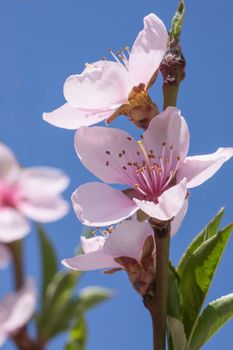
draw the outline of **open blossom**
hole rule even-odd
[[[29,279],[24,286],[18,291],[13,293],[7,294],[4,298],[0,303],[0,346],[4,344],[8,337],[13,336],[17,333],[17,331],[29,321],[33,314],[35,310],[36,304],[36,293],[34,284],[33,280]]]
[[[60,194],[68,185],[69,181],[67,176],[60,170],[53,168],[45,167],[21,168],[10,150],[4,145],[0,143],[0,242],[7,243],[24,237],[30,231],[28,220],[29,219],[39,222],[45,223],[57,220],[64,216],[68,210],[68,203],[61,198]]]
[[[123,269],[127,271],[132,283],[140,294],[144,294],[147,288],[154,276],[154,264],[155,248],[153,232],[151,225],[147,222],[139,222],[135,220],[127,220],[120,223],[107,234],[96,236],[89,238],[81,237],[81,244],[84,253],[72,258],[63,260],[62,263],[67,267],[76,270],[84,271],[100,269]],[[171,235],[174,235],[177,231],[183,219],[185,212],[183,211],[182,215],[176,217],[171,224]]]
[[[116,62],[103,60],[87,65],[86,69],[81,74],[69,76],[64,85],[64,96],[68,102],[51,113],[44,113],[43,118],[51,124],[68,129],[76,129],[83,125],[92,125],[108,118],[108,123],[118,115],[123,114],[129,116],[139,126],[143,125],[143,119],[149,118],[150,119],[157,113],[157,109],[147,94],[147,90],[155,80],[155,76],[167,48],[168,34],[163,23],[153,12],[144,18],[144,29],[138,34],[130,53],[128,48],[121,50],[115,54],[110,49],[110,51]]]
[[[187,196],[187,189],[200,185],[213,175],[233,154],[233,148],[219,148],[215,153],[204,155],[187,157],[189,145],[189,132],[187,124],[176,107],[168,107],[165,111],[156,116],[150,123],[140,142],[136,142],[129,134],[124,131],[112,128],[100,127],[82,127],[77,130],[75,138],[76,151],[81,161],[88,170],[105,182],[125,185],[132,189],[124,192],[115,189],[104,183],[93,182],[81,185],[72,195],[74,209],[81,222],[90,226],[102,226],[116,223],[130,216],[140,209],[150,217],[162,221],[170,220],[184,210]]]
[[[153,230],[151,226],[147,221],[141,222],[134,220],[125,220],[112,229],[110,234],[99,235],[89,238],[81,237],[81,243],[84,254],[81,254],[73,258],[63,260],[62,263],[66,266],[72,269],[83,271],[102,269],[119,268],[123,267],[119,264],[114,259],[123,256],[133,258],[139,262],[143,248],[144,243],[147,237],[151,235],[153,236]],[[177,231],[183,219],[185,212],[183,215],[175,218],[171,224],[171,236],[173,236]]]

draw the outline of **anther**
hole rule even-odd
[[[123,166],[123,169],[126,170],[127,170],[127,167]]]
[[[122,157],[122,153],[119,153],[119,157]]]
[[[108,151],[104,152],[108,155],[110,155],[110,151]]]
[[[106,166],[109,166],[109,161],[106,161]]]
[[[131,137],[127,137],[127,140],[131,141],[133,139]]]

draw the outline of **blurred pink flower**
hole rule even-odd
[[[26,282],[25,286],[18,291],[18,292],[7,294],[4,298],[0,303],[0,346],[4,344],[8,337],[13,335],[23,326],[29,321],[33,314],[35,310],[36,302],[36,293],[34,283],[31,279]]]
[[[50,113],[44,113],[43,119],[53,125],[64,128],[71,129],[76,129],[84,125],[92,125],[104,120],[112,115],[123,105],[128,103],[128,98],[133,88],[146,91],[154,74],[158,69],[167,47],[168,37],[167,31],[163,23],[153,12],[144,18],[144,28],[138,35],[129,54],[129,48],[126,48],[126,55],[122,49],[115,55],[110,49],[110,51],[116,62],[103,60],[88,65],[81,74],[69,76],[64,85],[64,95],[67,101],[63,106]]]
[[[115,258],[124,257],[134,258],[140,265],[141,256],[145,240],[149,236],[154,236],[152,226],[147,221],[143,222],[139,222],[135,220],[125,220],[117,225],[111,232],[109,235],[97,236],[90,238],[81,237],[81,244],[84,253],[72,258],[63,260],[62,263],[67,267],[76,270],[86,271],[89,270],[103,269],[122,268],[120,264],[115,261]],[[171,236],[173,236],[177,231],[183,219],[185,212],[183,212],[183,215],[175,218],[171,224]]]
[[[29,231],[29,224],[27,218],[39,222],[45,223],[57,220],[64,216],[68,210],[68,203],[61,198],[60,193],[68,186],[69,180],[67,176],[61,171],[57,169],[46,167],[36,167],[24,169],[20,167],[11,151],[4,145],[0,143],[0,242],[7,243],[24,237]]]
[[[189,132],[187,124],[176,107],[168,107],[165,111],[153,118],[139,143],[134,140],[129,134],[124,131],[112,128],[83,126],[77,130],[75,138],[76,151],[81,161],[88,170],[105,182],[126,185],[132,187],[131,191],[127,190],[127,195],[121,191],[112,188],[104,183],[93,182],[81,185],[72,195],[74,209],[81,222],[90,226],[102,226],[114,224],[130,216],[140,209],[150,217],[163,221],[170,220],[184,210],[187,189],[200,185],[213,175],[233,154],[233,148],[220,148],[214,153],[206,155],[186,157],[189,146]]]

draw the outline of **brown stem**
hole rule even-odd
[[[185,67],[186,63],[179,42],[179,38],[175,38],[177,39],[172,39],[169,43],[167,51],[163,60],[160,66],[160,70],[163,76],[163,107],[164,111],[168,106],[176,106],[179,89],[181,81],[185,78]]]
[[[23,255],[23,242],[22,240],[18,240],[8,244],[8,247],[11,253],[12,258],[14,275],[15,289],[17,292],[24,284],[25,280],[24,276]],[[27,331],[26,325],[17,331],[17,332],[12,338],[17,346],[19,350],[43,350],[44,348],[44,344],[39,343],[39,341],[35,341],[30,338]]]
[[[166,329],[167,307],[168,283],[169,254],[170,238],[170,223],[166,223],[165,227],[160,227],[152,223],[152,227],[153,227],[156,246],[156,257],[155,261],[156,267],[156,272],[155,279],[147,293],[144,297],[144,301],[145,305],[148,309],[151,315],[152,321],[153,333],[154,345],[153,350],[165,350],[166,346]]]
[[[22,253],[22,241],[20,240],[9,243],[8,246],[9,248],[11,253],[12,259],[13,264],[14,276],[15,289],[18,290],[24,285],[24,271]]]

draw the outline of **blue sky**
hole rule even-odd
[[[153,11],[162,18],[168,28],[178,1],[160,0],[113,1],[103,0],[96,1],[56,0],[0,0],[0,42],[1,46],[0,65],[1,76],[0,95],[0,139],[13,149],[23,166],[42,165],[54,166],[64,169],[71,178],[71,184],[66,193],[67,200],[75,188],[81,184],[95,178],[82,167],[73,149],[73,132],[53,127],[42,121],[41,116],[43,111],[50,111],[63,104],[63,82],[70,74],[82,72],[84,63],[94,61],[108,54],[108,47],[116,50],[127,45],[131,46],[137,33],[142,27],[143,17]],[[220,146],[232,146],[233,115],[232,110],[232,83],[233,79],[232,60],[233,45],[232,38],[232,19],[233,3],[229,0],[217,1],[197,0],[193,1],[187,0],[187,10],[182,37],[182,44],[187,63],[187,76],[181,87],[178,104],[189,125],[191,132],[190,155],[213,152]],[[90,272],[84,276],[80,286],[97,285],[105,286],[115,290],[115,298],[89,313],[89,334],[87,350],[150,349],[152,344],[150,319],[139,298],[129,285],[126,275],[122,273],[106,276],[100,272]],[[225,224],[232,219],[233,202],[232,197],[232,163],[228,162],[216,175],[203,185],[191,191],[189,210],[180,231],[172,241],[171,248],[171,260],[176,264],[185,248],[191,240],[222,205],[226,207]],[[81,226],[71,209],[70,215],[57,223],[48,225],[47,229],[61,259],[72,255],[79,242]],[[208,297],[209,301],[233,291],[233,284],[231,267],[233,262],[233,241],[231,240],[216,275]],[[27,238],[25,243],[25,257],[28,273],[39,278],[38,244],[36,235],[33,231]],[[203,348],[207,350],[218,349],[233,341],[231,322]],[[1,273],[0,295],[11,289],[10,269]],[[138,132],[128,123],[124,117],[120,117],[113,126],[126,128],[135,136]],[[161,78],[150,92],[161,107]],[[63,335],[49,344],[48,350],[62,349],[66,335]],[[2,349],[10,350],[15,348],[8,342]]]

